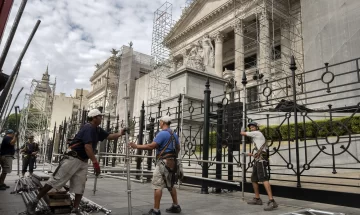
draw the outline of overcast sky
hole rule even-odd
[[[23,92],[17,102],[22,110],[25,93],[29,93],[31,80],[41,78],[48,64],[52,83],[57,77],[56,94],[63,92],[69,95],[77,88],[91,88],[89,79],[94,72],[96,63],[101,63],[109,57],[111,48],[119,49],[123,45],[127,45],[131,40],[135,50],[147,54],[151,54],[151,42],[154,13],[166,0],[28,0],[27,4],[8,55],[3,69],[5,74],[10,74],[37,20],[41,19],[41,24],[22,62],[20,73],[13,92],[14,95],[24,86]],[[15,0],[0,46],[0,51],[2,51],[20,4],[22,0]],[[167,0],[173,4],[172,12],[174,21],[178,19],[185,4],[185,0]]]

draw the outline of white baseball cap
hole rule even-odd
[[[162,121],[166,123],[171,123],[171,117],[167,115],[162,117],[161,116],[160,121]]]
[[[102,113],[97,109],[92,109],[94,110],[90,110],[88,114],[88,117],[92,117],[99,116],[101,115],[101,116],[105,115]]]

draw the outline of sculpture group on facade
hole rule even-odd
[[[182,65],[178,65],[178,68],[184,65],[184,66],[195,69],[195,70],[206,71],[208,67],[209,68],[214,68],[214,62],[215,55],[214,57],[215,50],[214,52],[214,47],[209,36],[210,35],[205,35],[202,39],[192,44],[189,50],[188,48],[186,52],[188,52],[186,56],[184,56],[184,63],[179,63]]]

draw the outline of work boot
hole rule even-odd
[[[3,185],[0,185],[0,189],[2,190],[6,190],[7,188],[11,188],[5,184],[1,184]]]
[[[166,209],[166,212],[169,213],[180,213],[181,212],[181,208],[178,204],[177,206],[172,205],[170,208]]]
[[[259,198],[260,199],[254,198],[253,199],[247,202],[247,204],[254,205],[262,205],[263,204],[261,199]]]
[[[158,212],[153,211],[155,210],[154,209],[152,209],[147,213],[142,215],[161,215],[160,209]]]
[[[39,202],[36,198],[35,200],[33,199],[29,201],[27,205],[27,214],[30,215],[35,215],[35,211],[38,203]]]
[[[6,188],[10,188],[10,186],[9,186],[4,183],[5,184],[1,185],[0,186],[4,186]]]
[[[79,209],[72,209],[71,213],[69,214],[72,215],[82,215],[82,214]]]
[[[267,206],[264,207],[265,212],[266,211],[270,211],[278,207],[278,204],[273,200],[271,200],[267,202]]]

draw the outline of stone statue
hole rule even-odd
[[[95,66],[98,70],[100,68],[100,64],[97,63]]]
[[[213,68],[214,68],[214,48],[212,44],[211,40],[209,37],[209,35],[205,35],[201,41],[202,49],[203,63],[205,67],[207,66]]]
[[[112,56],[116,56],[119,52],[120,51],[113,48],[111,51],[111,53],[114,55]]]
[[[192,44],[188,55],[187,58],[187,66],[194,69],[202,71],[204,71],[204,67],[202,53],[203,51],[200,45],[200,42]]]

